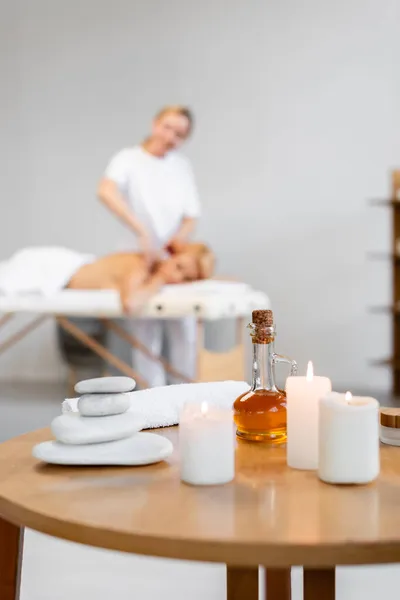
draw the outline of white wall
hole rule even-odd
[[[221,270],[236,275],[268,292],[275,308],[279,334],[278,349],[298,359],[302,370],[311,357],[318,372],[332,376],[336,388],[387,388],[387,374],[370,368],[367,360],[389,354],[389,321],[384,317],[370,317],[367,306],[389,300],[388,266],[368,264],[365,252],[389,247],[388,217],[384,210],[367,207],[367,198],[388,194],[390,169],[400,163],[400,90],[398,21],[400,9],[395,0],[340,0],[335,3],[312,0],[188,2],[184,0],[134,2],[127,0],[52,0],[0,0],[3,17],[0,24],[0,150],[1,154],[0,259],[27,244],[62,244],[88,251],[105,252],[113,249],[120,228],[95,200],[95,185],[111,153],[140,139],[154,110],[166,102],[188,102],[196,112],[198,128],[188,151],[194,162],[205,208],[200,234],[216,248]],[[0,377],[59,378],[62,373],[49,330],[35,336],[0,360]]]

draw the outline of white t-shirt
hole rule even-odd
[[[172,152],[161,158],[152,155],[139,146],[123,149],[112,158],[105,172],[105,177],[115,182],[121,193],[127,200],[134,214],[145,226],[153,238],[154,245],[158,248],[162,248],[176,232],[184,217],[198,217],[200,213],[200,206],[195,182],[190,162],[185,158],[176,152]],[[137,250],[137,243],[135,234],[127,229],[123,243],[119,245],[121,250]]]

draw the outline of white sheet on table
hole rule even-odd
[[[0,293],[9,296],[15,295],[34,294],[50,296],[62,290],[76,271],[84,265],[91,262],[95,259],[94,255],[83,254],[66,248],[58,247],[30,247],[17,252],[8,261],[1,263],[0,274]]]
[[[131,315],[135,318],[155,318],[159,319],[180,318],[187,316],[194,316],[207,320],[215,320],[249,315],[253,309],[270,308],[270,302],[266,293],[250,289],[249,291],[211,292],[203,293],[199,292],[185,293],[160,293],[154,296],[138,314]],[[71,290],[67,289],[47,296],[36,294],[16,294],[9,296],[0,294],[0,313],[29,313],[62,315],[74,317],[105,317],[114,318],[127,316],[123,313],[118,292],[114,290]]]
[[[236,293],[242,294],[250,291],[251,287],[247,284],[242,282],[212,279],[204,280],[187,283],[170,285],[165,285],[161,293],[166,294],[183,294],[196,294],[200,295],[225,293],[229,294]]]

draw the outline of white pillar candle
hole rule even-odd
[[[215,407],[204,402],[200,405],[192,403],[185,405],[180,418],[179,432],[181,480],[187,483],[195,485],[209,485],[224,484],[233,480],[235,475],[235,431],[232,411]]]
[[[364,397],[353,397],[350,392],[346,394],[330,393],[320,401],[319,434],[319,465],[318,474],[320,479],[328,483],[339,484],[363,484],[371,482],[378,476],[380,468],[379,447],[379,404],[374,398]]]
[[[308,470],[316,470],[318,466],[318,422],[319,400],[331,391],[331,381],[326,377],[316,377],[313,373],[312,363],[308,362],[307,376],[298,376],[288,377],[286,383],[287,405],[287,465],[293,468]]]

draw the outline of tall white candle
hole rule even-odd
[[[320,401],[319,432],[319,465],[318,474],[320,479],[328,483],[339,484],[361,484],[371,482],[378,476],[380,468],[379,449],[379,404],[374,398],[364,397],[353,397],[349,392],[346,394],[330,393]]]
[[[287,405],[287,464],[292,468],[308,470],[316,470],[318,466],[318,423],[319,399],[331,391],[331,381],[326,377],[314,377],[312,363],[308,362],[307,376],[298,376],[288,377],[286,383]]]
[[[180,416],[179,435],[181,465],[181,478],[184,482],[195,485],[211,485],[222,484],[232,481],[235,475],[235,431],[232,411],[215,407],[204,402],[200,404],[188,403],[184,408]]]

